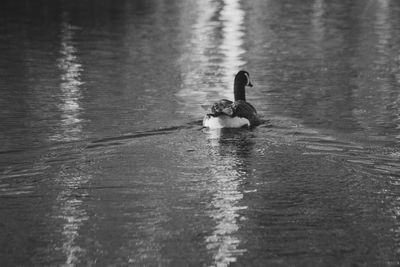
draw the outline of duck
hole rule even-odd
[[[253,87],[251,82],[249,72],[242,70],[236,74],[234,82],[234,102],[226,99],[222,99],[212,105],[211,112],[205,115],[203,121],[203,127],[212,129],[227,128],[251,128],[260,124],[260,120],[256,110],[250,103],[246,101],[245,86]]]

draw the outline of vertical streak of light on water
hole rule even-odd
[[[311,21],[312,22],[313,36],[314,41],[318,44],[323,41],[325,33],[325,26],[323,20],[323,16],[325,12],[325,1],[323,0],[315,0],[312,7],[313,11]],[[318,51],[321,52],[323,51]]]
[[[387,47],[389,40],[391,37],[391,25],[389,17],[390,10],[389,8],[390,0],[378,0],[377,3],[378,7],[376,11],[375,31],[378,38],[378,42],[377,47],[379,52],[380,52],[382,63],[386,63],[387,58],[385,56],[387,51]]]
[[[233,77],[246,63],[242,57],[245,52],[243,46],[245,33],[244,32],[244,22],[245,12],[241,8],[239,0],[225,0],[223,8],[221,12],[222,29],[223,37],[220,49],[223,55],[223,65],[225,69],[224,74],[224,83],[229,85],[226,92],[223,93],[230,98],[232,94],[233,82],[234,81]]]
[[[395,74],[395,78],[397,85],[397,87],[400,87],[400,53],[398,53],[395,59],[396,65],[399,66],[398,69]],[[400,93],[397,97],[396,102],[397,113],[396,116],[397,116],[396,121],[396,129],[400,130]],[[400,236],[400,223],[399,224],[399,230],[398,228],[399,238]],[[395,137],[398,139],[400,139],[400,133]],[[400,204],[398,209],[399,211],[398,213],[400,218]],[[400,255],[400,247],[398,250]],[[400,197],[399,199],[399,204],[400,202]],[[400,221],[400,219],[398,220]]]
[[[216,227],[212,234],[206,238],[207,248],[213,251],[213,265],[218,266],[228,266],[231,262],[236,262],[238,257],[247,251],[239,248],[241,240],[235,235],[239,229],[239,216],[238,211],[247,208],[239,205],[240,200],[243,198],[243,193],[238,189],[242,178],[239,172],[234,168],[238,163],[235,155],[225,156],[218,155],[219,143],[218,131],[211,131],[211,134],[216,134],[216,136],[211,135],[210,140],[216,164],[212,171],[213,178],[216,187],[211,206],[210,215],[216,223]],[[222,55],[223,83],[229,85],[222,88],[226,89],[221,94],[227,98],[232,98],[233,78],[237,71],[244,66],[246,62],[242,59],[242,55],[246,52],[243,48],[244,30],[244,19],[245,13],[241,8],[239,0],[225,0],[219,18],[222,23],[222,42],[219,48]]]
[[[67,14],[63,14],[63,20],[61,32],[62,36],[61,41],[60,57],[58,60],[58,66],[62,72],[61,77],[61,103],[59,107],[62,113],[60,124],[61,133],[53,137],[55,140],[62,141],[78,140],[81,132],[81,125],[79,100],[81,97],[80,87],[82,83],[80,79],[82,66],[79,62],[74,41],[74,33],[78,28],[68,23]],[[79,235],[79,229],[88,218],[86,210],[82,207],[84,194],[76,192],[82,186],[90,180],[90,176],[77,173],[67,173],[62,165],[62,169],[56,178],[57,185],[61,187],[62,189],[57,196],[53,211],[56,214],[55,217],[61,219],[63,223],[61,231],[62,235],[62,250],[66,258],[66,260],[63,266],[75,266],[78,261],[78,256],[85,251],[75,243]]]
[[[68,23],[64,15],[61,34],[61,42],[60,57],[58,61],[58,66],[61,72],[61,82],[60,86],[61,92],[60,98],[61,102],[58,106],[61,112],[60,129],[60,133],[55,134],[51,139],[58,141],[68,141],[79,140],[82,130],[80,115],[81,107],[80,108],[81,90],[81,86],[83,83],[80,77],[83,69],[81,64],[79,62],[74,40],[74,34],[79,28]]]
[[[210,142],[211,155],[216,164],[212,168],[212,174],[214,182],[214,193],[211,205],[210,215],[217,224],[211,235],[206,238],[207,245],[207,249],[214,252],[213,261],[213,266],[228,266],[231,262],[236,262],[238,257],[245,253],[247,249],[238,249],[241,241],[236,234],[240,228],[239,221],[240,216],[238,211],[248,208],[245,206],[240,206],[240,202],[243,197],[243,193],[238,189],[243,178],[241,173],[235,167],[239,164],[239,159],[232,153],[221,155],[219,151],[221,149],[219,139],[221,138],[219,130],[211,130],[208,137]]]
[[[82,206],[83,203],[82,198],[86,195],[77,193],[81,186],[88,182],[90,180],[90,176],[82,175],[78,173],[68,174],[61,171],[57,177],[57,181],[64,189],[58,194],[54,208],[54,212],[58,215],[56,217],[63,220],[63,224],[61,232],[63,237],[62,240],[62,250],[66,258],[65,262],[62,266],[75,266],[79,261],[79,257],[84,255],[85,251],[75,242],[79,236],[79,231],[84,222],[88,220],[88,216],[86,211]]]
[[[243,55],[246,51],[243,47],[245,34],[244,29],[244,21],[245,13],[242,9],[238,0],[226,0],[219,3],[212,1],[206,1],[196,4],[198,11],[196,15],[196,20],[191,30],[191,35],[190,46],[186,47],[187,51],[183,55],[180,62],[182,73],[182,88],[176,95],[183,100],[184,108],[181,112],[197,116],[206,112],[202,107],[222,98],[233,99],[233,86],[234,76],[246,63],[243,59]]]
[[[376,4],[375,14],[374,27],[375,34],[377,38],[376,43],[376,47],[378,54],[376,62],[380,69],[388,69],[391,65],[393,59],[391,55],[390,41],[392,37],[392,32],[393,32],[391,19],[390,18],[390,0],[378,0]],[[381,115],[380,121],[384,122],[387,120],[387,116],[382,114],[387,114],[388,110],[388,107],[391,107],[392,111],[389,112],[395,112],[394,110],[397,110],[397,115],[400,108],[399,106],[398,99],[393,99],[392,91],[397,91],[397,88],[393,88],[391,78],[386,77],[380,80],[378,84],[379,88],[376,88],[378,92],[382,92],[379,97],[380,97],[379,101],[382,103],[379,106],[383,109],[379,112]],[[390,68],[389,70],[385,70],[385,72],[392,71]],[[390,121],[387,123],[391,123]]]
[[[218,3],[211,1],[204,1],[200,4],[196,2],[198,10],[196,14],[196,20],[192,28],[190,45],[187,51],[182,57],[182,88],[177,94],[184,102],[182,113],[188,113],[194,116],[205,113],[200,107],[205,104],[210,104],[220,98],[232,99],[234,75],[247,63],[243,60],[244,48],[244,23],[245,13],[242,9],[239,0],[224,0]],[[236,168],[238,158],[233,155],[219,155],[219,136],[210,136],[211,147],[211,153],[214,157],[215,164],[211,172],[211,181],[214,186],[210,189],[213,194],[208,213],[216,225],[212,233],[206,238],[207,248],[213,255],[213,266],[227,266],[231,263],[236,261],[239,256],[245,253],[246,249],[239,249],[241,241],[237,235],[239,228],[239,210],[247,208],[239,205],[243,195],[239,188],[242,176]]]
[[[395,74],[396,84],[397,82],[397,87],[400,87],[400,53],[398,53],[395,59],[396,64],[398,67],[398,68]],[[396,100],[397,116],[397,122],[396,124],[398,129],[400,130],[400,94],[399,94]],[[399,223],[399,230],[398,228],[399,238],[400,236],[400,221]],[[400,139],[400,134],[399,134],[395,137],[398,139]],[[398,213],[400,219],[400,207],[398,208],[399,212]],[[400,248],[398,248],[399,253],[400,255]],[[400,197],[399,199],[399,204],[400,202]]]
[[[379,53],[379,59],[378,63],[384,66],[391,66],[391,60],[400,61],[400,55],[398,55],[398,58],[393,59],[390,52],[391,48],[389,43],[392,37],[392,21],[390,17],[390,0],[378,0],[377,5],[375,23],[374,27],[377,38],[377,49]],[[385,108],[391,106],[393,110],[396,110],[397,114],[395,114],[397,117],[396,121],[397,129],[400,129],[400,99],[398,94],[396,99],[390,99],[393,98],[389,95],[393,90],[389,90],[392,82],[387,79],[382,79],[378,86],[380,86],[379,91],[384,92],[388,92],[382,97],[386,98],[381,101],[385,101]],[[395,79],[398,85],[400,83],[400,76],[398,71],[396,76],[395,74]],[[397,135],[396,138],[400,140],[400,135]],[[397,88],[394,88],[394,91],[397,91]],[[390,103],[386,102],[390,101]]]
[[[182,55],[181,70],[182,80],[182,87],[176,95],[184,101],[184,109],[181,113],[187,113],[195,115],[201,114],[205,111],[200,105],[207,103],[207,97],[211,89],[212,90],[218,90],[214,86],[214,82],[217,78],[215,73],[219,66],[215,66],[209,62],[216,42],[214,32],[219,24],[213,21],[213,17],[217,12],[217,6],[215,2],[211,0],[205,0],[201,2],[196,1],[195,7],[197,10],[196,15],[196,19],[193,26],[189,29],[191,34],[188,51]],[[204,73],[213,73],[214,77],[204,77]],[[182,28],[185,28],[185,24]]]
[[[390,46],[389,42],[392,37],[392,23],[390,17],[390,0],[380,0],[377,2],[378,6],[376,13],[375,30],[378,39],[377,48],[379,52],[379,64],[386,66],[391,66],[391,62],[393,59],[390,52]],[[396,99],[392,99],[392,97],[390,94],[393,90],[390,90],[391,84],[387,79],[383,79],[379,85],[380,86],[379,91],[386,92],[383,101],[385,101],[385,107],[391,106],[394,112],[396,112],[397,120],[396,118],[397,129],[400,129],[400,117],[399,119],[400,111],[400,106],[399,99],[400,95],[398,93]],[[399,139],[400,135],[398,134],[395,138]],[[393,91],[398,91],[395,87]],[[399,83],[398,79],[396,83]]]

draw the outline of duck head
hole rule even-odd
[[[240,100],[246,101],[245,100],[245,86],[253,87],[251,86],[253,86],[250,80],[249,72],[242,70],[236,74],[234,84],[234,91],[235,101]]]

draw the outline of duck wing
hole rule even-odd
[[[245,101],[241,100],[237,100],[239,101],[235,101],[231,106],[232,112],[232,115],[229,116],[235,117],[233,116],[242,117],[243,117],[249,120],[251,124],[252,125],[256,125],[260,124],[260,121],[258,117],[256,109],[249,103]]]
[[[213,104],[211,108],[211,113],[207,115],[215,117],[222,115],[227,115],[231,117],[240,117],[248,119],[252,126],[260,125],[260,121],[258,117],[256,109],[249,103],[245,101],[240,100],[233,102],[229,100],[223,99]]]
[[[211,108],[211,112],[209,115],[215,116],[224,115],[232,116],[233,114],[232,104],[233,106],[234,102],[231,101],[226,99],[223,99],[219,101],[213,104],[213,105]]]

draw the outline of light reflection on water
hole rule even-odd
[[[72,141],[81,139],[82,125],[81,126],[82,120],[80,117],[81,108],[79,102],[81,98],[81,86],[83,83],[80,77],[83,70],[82,64],[79,63],[78,53],[74,39],[75,32],[79,30],[79,28],[68,23],[66,14],[63,14],[63,20],[61,34],[61,40],[60,57],[58,60],[58,66],[61,71],[61,86],[60,84],[61,93],[60,98],[61,102],[58,106],[61,112],[60,128],[60,132],[49,138],[52,140],[59,141]]]
[[[390,0],[378,0],[376,4],[378,9],[376,13],[375,23],[375,27],[374,27],[376,35],[378,36],[377,48],[383,57],[383,62],[378,62],[384,64],[386,60],[385,59],[388,42],[391,37],[391,33],[392,33],[391,29],[390,12]]]
[[[11,18],[9,30],[0,23],[0,39],[12,41],[0,43],[3,52],[0,67],[6,81],[1,80],[1,133],[0,222],[1,263],[5,265],[107,265],[203,265],[226,266],[295,265],[306,266],[333,265],[400,265],[399,187],[399,111],[400,57],[398,53],[399,3],[389,0],[365,1],[288,0],[220,1],[95,1],[77,3],[65,1],[63,6],[43,9],[39,5],[23,3],[20,17]],[[199,120],[213,101],[222,98],[232,98],[233,75],[241,68],[248,68],[256,86],[248,95],[261,114],[271,120],[271,125],[262,125],[251,131],[202,132]]]
[[[323,41],[323,40],[325,33],[325,28],[323,18],[325,11],[325,0],[315,0],[312,7],[313,9],[312,19],[313,31],[314,31],[312,35],[316,43]]]
[[[86,251],[77,244],[77,240],[79,236],[80,228],[89,218],[86,211],[83,207],[83,200],[87,194],[85,193],[78,193],[81,187],[85,185],[91,178],[90,176],[78,173],[74,174],[67,174],[61,171],[56,179],[56,181],[65,189],[58,194],[53,212],[55,215],[54,217],[63,220],[61,232],[62,234],[62,250],[66,258],[65,262],[62,266],[75,266],[85,254]]]
[[[211,130],[206,133],[209,142],[210,158],[214,164],[211,168],[211,179],[214,181],[213,186],[214,193],[210,208],[210,216],[216,223],[216,227],[212,234],[206,238],[207,245],[207,249],[213,252],[214,262],[215,266],[228,266],[231,262],[236,262],[238,257],[247,251],[240,247],[241,239],[236,235],[240,227],[240,222],[246,219],[237,212],[248,208],[239,204],[243,197],[240,186],[244,181],[244,173],[238,169],[241,164],[234,144],[224,144],[224,132],[220,130]],[[228,139],[233,137],[227,137]]]
[[[243,49],[245,33],[244,22],[245,12],[243,11],[239,0],[225,0],[223,3],[223,7],[221,11],[219,20],[222,22],[222,43],[220,47],[221,49],[223,62],[219,64],[224,67],[223,78],[223,83],[228,85],[223,92],[224,98],[232,99],[233,81],[234,76],[247,62],[243,59],[243,55],[246,51]]]
[[[51,137],[52,140],[59,141],[72,141],[81,139],[82,128],[80,116],[81,108],[79,102],[81,98],[81,86],[83,83],[80,78],[83,67],[79,62],[78,53],[74,39],[74,33],[80,29],[68,23],[68,15],[63,13],[63,19],[61,33],[61,40],[60,57],[58,60],[58,66],[61,71],[61,83],[60,87],[61,91],[59,108],[61,112],[60,128],[58,133]],[[89,175],[72,172],[65,172],[63,167],[55,179],[62,189],[59,193],[54,204],[53,216],[62,220],[62,227],[61,231],[62,237],[62,250],[66,258],[66,260],[63,266],[76,266],[80,258],[85,254],[85,250],[75,243],[79,236],[80,228],[89,218],[86,211],[83,207],[83,200],[87,193],[78,193],[81,187],[87,183],[91,178]]]
[[[244,21],[245,13],[242,9],[239,0],[226,0],[217,5],[212,1],[203,2],[198,6],[199,12],[193,30],[190,51],[191,58],[186,60],[182,74],[183,78],[182,88],[177,95],[183,100],[186,107],[182,112],[200,116],[206,111],[199,107],[209,105],[222,98],[232,99],[233,82],[234,76],[247,62],[242,58],[245,51],[243,47],[244,41]],[[243,196],[239,189],[242,178],[240,173],[236,168],[238,163],[234,153],[230,156],[222,156],[217,154],[220,149],[220,131],[210,131],[209,137],[212,159],[215,163],[211,171],[215,186],[215,191],[211,205],[210,217],[216,222],[216,227],[212,234],[206,238],[207,247],[213,254],[215,266],[227,266],[232,262],[236,261],[238,256],[242,255],[247,250],[239,248],[241,240],[235,235],[239,228],[239,216],[238,211],[244,209],[239,203]],[[193,83],[193,81],[206,81],[206,83]],[[195,73],[198,78],[192,77]]]
[[[193,30],[187,53],[181,61],[183,81],[177,96],[182,99],[184,109],[180,112],[186,114],[190,114],[197,117],[201,114],[205,113],[208,108],[213,102],[223,98],[228,99],[233,99],[233,87],[234,75],[245,66],[246,62],[243,57],[246,51],[243,49],[245,33],[244,22],[245,14],[238,0],[226,0],[217,4],[213,1],[206,1],[197,6],[198,10],[197,18]]]

